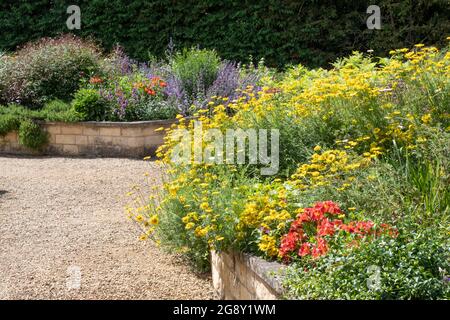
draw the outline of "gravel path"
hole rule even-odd
[[[197,276],[178,258],[163,252],[148,242],[138,241],[140,233],[125,216],[123,207],[127,200],[125,196],[131,185],[145,181],[144,173],[159,174],[157,165],[144,161],[121,159],[32,158],[0,157],[0,299],[212,299],[210,278]]]

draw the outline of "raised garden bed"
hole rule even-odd
[[[227,300],[271,300],[278,299],[282,296],[283,292],[281,281],[281,273],[284,267],[279,263],[266,261],[258,257],[247,254],[236,252],[228,253],[211,251],[211,258],[212,277],[215,294],[217,298]]]
[[[40,152],[28,149],[18,143],[18,132],[10,132],[5,136],[0,138],[0,154],[33,155],[39,154],[48,155],[79,156],[129,157],[130,158],[137,158],[154,154],[156,150],[163,142],[164,135],[165,131],[154,131],[158,128],[162,127],[167,128],[177,120],[156,120],[154,121],[122,122],[79,122],[75,123],[53,122],[47,122],[41,123],[42,128],[49,133],[49,142]]]

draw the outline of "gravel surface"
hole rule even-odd
[[[212,299],[211,282],[209,276],[196,276],[180,258],[163,252],[149,242],[138,241],[140,233],[126,217],[123,208],[127,201],[125,194],[133,184],[144,182],[144,172],[157,175],[159,170],[156,164],[137,160],[121,159],[35,158],[0,157],[0,299]]]

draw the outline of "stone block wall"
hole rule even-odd
[[[212,277],[214,290],[216,295],[219,299],[230,300],[274,300],[280,298],[283,292],[281,281],[281,277],[283,266],[276,262],[268,262],[260,258],[246,254],[234,252],[230,253],[211,251],[211,257]]]
[[[154,155],[157,148],[163,143],[165,131],[154,131],[158,128],[162,127],[166,128],[175,123],[175,120],[158,120],[154,121],[128,122],[80,122],[76,123],[46,122],[41,124],[43,129],[49,133],[49,144],[39,153],[21,146],[18,142],[18,136],[17,132],[11,132],[2,138],[0,135],[0,154],[12,154],[33,155],[42,154],[47,155],[80,156],[124,157],[139,158],[150,155]]]

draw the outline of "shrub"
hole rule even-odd
[[[72,122],[81,120],[79,116],[70,105],[58,100],[47,103],[41,110],[31,110],[22,106],[13,104],[8,106],[9,107],[0,106],[0,135],[5,135],[9,132],[14,131],[19,131],[19,143],[32,149],[40,150],[47,142],[47,133],[41,130],[40,126],[35,122],[36,120],[55,121]]]
[[[26,45],[11,56],[4,58],[4,66],[0,71],[1,94],[0,99],[3,103],[17,103],[34,108],[43,106],[45,102],[54,99],[70,100],[75,91],[79,88],[80,80],[100,72],[100,56],[99,49],[92,43],[69,35],[57,38],[44,38]]]
[[[176,115],[177,115],[178,111],[170,102],[163,100],[155,100],[151,99],[144,102],[142,102],[136,107],[135,114],[135,120],[154,120],[171,119],[175,119]]]
[[[66,122],[76,122],[82,120],[82,119],[72,106],[71,104],[64,102],[60,100],[52,100],[44,105],[42,109],[33,113],[34,117],[47,121]]]
[[[48,143],[48,133],[41,128],[38,124],[31,120],[28,119],[21,122],[18,133],[19,137],[19,143],[31,149],[38,150],[42,149],[43,146]]]
[[[347,248],[322,257],[318,259],[302,261],[288,269],[284,279],[287,290],[287,298],[304,299],[448,299],[450,295],[450,284],[448,280],[450,269],[450,259],[448,247],[441,245],[449,240],[433,230],[417,230],[413,233],[409,230],[395,239],[383,237],[371,242],[364,243],[357,247]]]
[[[0,136],[3,136],[12,131],[18,130],[18,129],[20,125],[20,119],[16,116],[11,114],[7,114],[5,115],[0,115]],[[0,108],[4,108],[2,107],[0,107]]]
[[[220,64],[220,60],[215,51],[211,50],[193,48],[189,50],[184,50],[180,53],[175,54],[170,62],[170,65],[175,76],[181,83],[183,92],[185,93],[188,100],[192,103],[196,100],[200,99],[204,99],[207,90],[213,83],[216,79]]]
[[[107,102],[101,96],[97,90],[93,89],[81,89],[76,92],[74,99],[72,103],[74,109],[80,117],[81,119],[91,121],[101,121],[106,119],[107,115]]]
[[[216,69],[214,61],[214,68],[209,67],[210,81],[205,81],[204,68],[202,68],[197,58],[192,52],[197,53],[192,48],[189,54],[195,56],[189,59],[183,60],[183,56],[179,54],[171,61],[172,70],[167,73],[168,85],[166,91],[170,102],[176,106],[181,114],[186,115],[191,114],[197,110],[206,108],[211,101],[217,98],[224,98],[223,103],[227,105],[234,100],[242,96],[243,92],[250,87],[256,91],[259,89],[257,85],[263,77],[269,74],[268,69],[263,65],[263,61],[256,67],[252,65],[244,68],[241,64],[231,61],[221,61]],[[182,60],[183,69],[187,70],[186,74],[180,74],[176,65],[177,59]],[[213,54],[213,51],[208,54]],[[215,60],[211,57],[210,60]]]

